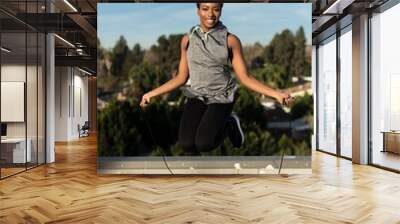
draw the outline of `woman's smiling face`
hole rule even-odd
[[[198,9],[198,15],[200,19],[200,23],[203,30],[203,31],[207,31],[215,26],[219,21],[219,19],[221,15],[221,9],[222,11],[221,3],[200,3]]]

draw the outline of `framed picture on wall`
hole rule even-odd
[[[220,174],[311,173],[311,149],[312,115],[311,70],[311,4],[219,3],[131,3],[121,4],[99,3],[98,8],[98,103],[99,140],[98,145],[98,172],[102,174],[109,173],[158,174],[177,173]],[[246,78],[249,74],[263,86],[261,90],[247,88]],[[208,11],[212,12],[212,19],[205,16]]]
[[[15,81],[15,82],[2,81],[1,84],[1,122],[24,122],[24,117],[25,109],[24,111],[25,93],[25,82],[19,82]]]

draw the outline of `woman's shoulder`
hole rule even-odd
[[[228,46],[231,47],[235,46],[240,45],[240,40],[235,34],[229,33],[228,32],[227,38]]]

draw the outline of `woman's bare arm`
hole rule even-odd
[[[185,84],[188,78],[188,68],[187,55],[186,57],[188,42],[189,40],[187,35],[186,35],[182,38],[181,43],[181,56],[179,65],[178,74],[174,77],[162,85],[154,89],[143,95],[140,105],[140,106],[144,107],[145,106],[149,103],[151,98],[157,96],[167,93]]]
[[[248,73],[244,60],[242,51],[242,47],[239,39],[234,35],[230,34],[228,37],[228,45],[232,52],[232,65],[235,72],[239,81],[246,87],[260,94],[274,98],[280,103],[285,104],[290,100],[290,96],[287,94],[278,91],[264,84],[256,79]]]

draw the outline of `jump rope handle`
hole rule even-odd
[[[289,95],[289,97],[288,98],[284,98],[283,101],[283,103],[281,103],[285,106],[288,106],[290,101],[293,101],[295,98]]]

